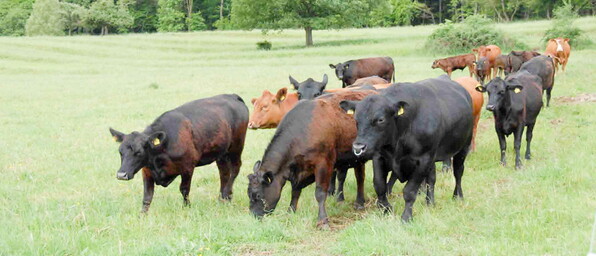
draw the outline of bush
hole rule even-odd
[[[212,25],[215,27],[219,30],[231,30],[235,29],[235,27],[234,25],[228,17],[224,17],[224,18],[218,20]]]
[[[25,25],[29,16],[32,10],[24,8],[20,6],[15,6],[8,10],[8,11],[4,16],[0,15],[0,35],[17,36],[21,36],[25,34]]]
[[[592,43],[589,38],[587,38],[581,30],[573,24],[576,19],[579,15],[573,9],[572,5],[566,2],[564,5],[557,8],[553,11],[555,19],[553,21],[552,27],[546,31],[543,40],[546,43],[550,39],[559,37],[566,38],[570,39],[569,43],[572,47],[577,48],[584,48]]]
[[[33,9],[31,15],[27,21],[25,28],[26,28],[26,34],[30,36],[47,35],[64,35],[65,23],[62,6],[58,0],[37,0],[33,5]]]
[[[478,15],[473,15],[468,17],[461,24],[456,24],[448,20],[432,33],[428,38],[426,44],[426,48],[434,52],[441,53],[458,53],[469,52],[474,48],[483,45],[495,44],[502,48],[512,48],[517,45],[514,40],[505,36],[503,32],[495,27],[493,21],[482,16]],[[520,46],[518,42],[517,46]]]
[[[206,25],[203,17],[202,16],[200,11],[196,11],[198,12],[192,14],[191,19],[188,19],[187,17],[187,26],[189,27],[189,31],[200,31],[205,30],[207,29],[207,25]]]
[[[159,0],[158,3],[158,11],[157,9],[158,23],[157,30],[160,32],[174,32],[183,30],[185,25],[184,21],[185,15],[181,8],[181,2],[177,0]]]
[[[257,42],[257,49],[262,50],[270,50],[272,46],[271,42],[270,42],[266,40],[265,41]]]

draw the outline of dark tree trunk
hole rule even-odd
[[[308,26],[309,27],[305,27],[306,37],[306,46],[308,47],[313,46],[312,31],[312,27]]]
[[[221,0],[220,3],[220,21],[223,17],[223,12],[224,4],[224,0]]]

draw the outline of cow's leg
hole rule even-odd
[[[550,106],[551,92],[553,88],[551,87],[547,89],[546,92],[547,104],[546,104],[548,108]]]
[[[426,178],[426,199],[427,205],[434,205],[435,201],[434,193],[434,189],[436,180],[436,168],[434,163],[433,162],[430,166],[427,177]]]
[[[221,198],[225,200],[229,200],[232,198],[233,188],[233,184],[239,172],[241,165],[241,160],[239,154],[233,154],[231,153],[222,157],[216,161],[219,170],[220,178],[220,188]]]
[[[453,157],[453,162],[455,182],[456,182],[454,191],[453,196],[453,198],[458,198],[463,199],[463,193],[461,185],[461,181],[464,171],[464,165],[469,149],[469,147],[465,147]]]
[[[445,160],[441,163],[443,163],[442,167],[442,171],[444,172],[448,172],[452,167],[452,161],[450,157],[448,160]]]
[[[401,216],[402,221],[406,222],[410,221],[412,217],[412,213],[413,205],[415,201],[421,184],[427,175],[428,168],[430,168],[429,162],[434,165],[434,162],[431,161],[429,156],[424,156],[417,160],[418,163],[405,186],[403,191],[403,195],[405,202],[405,207],[403,212]]]
[[[450,78],[451,78],[452,71],[453,70],[449,68],[448,70],[447,68],[447,73]]]
[[[471,145],[471,150],[473,153],[476,149],[476,145],[475,141],[477,129],[480,117],[480,114],[478,114],[475,118],[473,126],[473,131]]]
[[[298,201],[300,197],[302,189],[303,188],[299,188],[292,186],[292,192],[291,201],[289,209],[290,212],[295,212],[297,208]]]
[[[377,205],[381,208],[387,213],[392,211],[392,207],[387,199],[387,178],[388,170],[387,165],[382,157],[375,156],[373,159],[373,166],[374,172],[373,183],[375,191],[377,195]]]
[[[471,67],[469,64],[468,68],[470,77],[473,77],[474,73],[474,69],[472,65]]]
[[[497,129],[497,134],[499,141],[501,155],[501,159],[500,163],[504,166],[506,166],[506,139],[504,134]]]
[[[521,169],[522,165],[520,154],[521,143],[521,139],[523,134],[524,127],[523,125],[519,125],[521,126],[515,131],[514,132],[514,146],[516,157],[515,164],[515,168],[517,169]]]
[[[337,174],[338,187],[337,188],[337,202],[341,202],[345,200],[344,193],[344,184],[346,179],[348,168],[341,168],[343,169],[338,169],[336,170]]]
[[[566,66],[568,61],[568,57],[564,57],[564,59],[561,63],[562,67],[562,71],[565,72]]]
[[[335,187],[337,174],[338,170],[335,170],[332,174],[328,191],[328,194],[332,196],[335,194]]]
[[[155,184],[154,180],[151,175],[149,169],[145,168],[142,169],[144,188],[144,193],[142,205],[142,213],[146,213],[149,209],[154,193],[154,186]]]
[[[398,178],[396,173],[395,175],[395,171],[394,173],[392,170],[391,175],[387,184],[387,196],[391,195],[392,194],[392,190],[394,186],[394,185]]]
[[[180,186],[179,188],[183,198],[184,205],[186,206],[190,206],[190,202],[188,198],[191,186],[191,183],[194,169],[191,165],[191,167],[186,169],[181,175],[181,181]]]
[[[364,188],[365,172],[365,168],[364,164],[360,164],[354,168],[354,172],[357,183],[357,193],[356,200],[354,204],[355,209],[359,210],[364,209],[365,198],[364,197]],[[341,195],[343,196],[343,189]]]
[[[531,158],[531,151],[530,146],[533,135],[533,129],[535,124],[533,123],[527,125],[526,138],[526,148],[525,159],[530,160]]]
[[[318,218],[317,227],[320,228],[325,229],[329,228],[327,215],[325,207],[325,203],[327,195],[327,190],[329,185],[331,174],[333,171],[333,163],[324,162],[316,167],[315,172],[317,172],[315,176],[316,187],[315,192],[315,197],[318,203],[318,207],[319,209],[318,214]]]

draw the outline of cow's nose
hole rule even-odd
[[[494,105],[487,105],[486,108],[488,111],[494,111],[495,107]]]
[[[367,146],[365,145],[367,144],[357,143],[353,143],[353,151],[356,156],[358,156],[365,152]]]
[[[117,179],[122,180],[128,180],[127,174],[124,172],[118,172],[117,175]]]

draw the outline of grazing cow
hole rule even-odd
[[[330,181],[334,168],[355,168],[358,190],[355,204],[356,208],[364,208],[364,162],[351,153],[351,145],[356,135],[356,124],[352,116],[346,114],[339,107],[339,102],[343,100],[360,100],[376,91],[355,90],[325,95],[314,100],[302,101],[287,114],[281,122],[265,152],[261,161],[257,161],[253,169],[254,173],[248,176],[249,181],[248,194],[250,201],[250,211],[255,215],[260,217],[274,210],[280,198],[283,186],[289,180],[292,186],[292,197],[290,205],[290,210],[295,212],[302,189],[312,183],[316,183],[315,195],[319,208],[317,227],[328,227],[327,214],[325,208],[325,202]]]
[[[374,187],[378,197],[377,205],[389,212],[392,207],[387,200],[386,193],[387,185],[385,181],[389,171],[393,171],[401,182],[407,182],[404,188],[403,195],[406,205],[401,217],[405,221],[412,219],[412,207],[417,195],[418,190],[423,180],[427,182],[427,204],[434,204],[435,162],[453,158],[456,184],[453,196],[463,198],[461,183],[465,160],[471,143],[473,126],[472,101],[469,93],[460,85],[444,75],[438,78],[429,79],[413,83],[399,83],[384,90],[378,95],[372,95],[359,102],[355,101],[343,101],[339,104],[346,111],[355,111],[358,133],[352,147],[355,155],[365,160],[373,159],[374,175]]]
[[[534,127],[537,117],[543,105],[542,98],[541,79],[525,70],[521,70],[508,76],[504,80],[500,78],[496,78],[492,80],[485,86],[478,86],[477,90],[481,92],[488,92],[489,96],[489,102],[485,108],[493,113],[495,124],[495,128],[499,141],[501,153],[501,165],[506,166],[506,136],[514,133],[514,146],[516,154],[516,160],[515,167],[519,170],[522,166],[520,155],[521,140],[523,133],[524,127],[527,127],[526,137],[527,147],[525,156],[526,160],[531,158],[530,146]]]
[[[251,100],[254,110],[249,119],[248,128],[253,129],[261,129],[276,128],[279,123],[285,114],[296,105],[298,101],[298,97],[297,93],[288,93],[286,88],[280,88],[275,96],[269,90],[264,90],[260,98],[254,98]]]
[[[547,104],[547,108],[550,104],[551,92],[553,88],[554,84],[555,66],[553,59],[547,56],[538,56],[525,63],[521,66],[520,71],[525,70],[532,74],[537,76],[541,79],[542,93],[546,92]]]
[[[452,71],[457,69],[463,70],[467,67],[469,71],[470,76],[473,76],[474,72],[474,63],[476,59],[475,54],[463,54],[465,55],[460,55],[446,58],[442,59],[438,59],[433,62],[432,67],[433,69],[437,68],[441,68],[445,72],[451,77]]]
[[[490,79],[490,74],[492,66],[486,57],[482,57],[477,61],[475,62],[476,80],[482,84],[484,84],[484,83],[486,79]]]
[[[501,55],[501,50],[498,46],[494,45],[490,45],[486,46],[481,46],[471,50],[479,55],[477,57],[478,60],[483,57],[485,57],[488,59],[489,65],[493,70],[493,77],[495,77],[497,72],[497,70],[494,65],[497,56]],[[486,75],[490,77],[490,72]]]
[[[557,72],[558,70],[558,66],[562,64],[562,70],[564,71],[567,64],[571,49],[568,38],[563,38],[559,37],[559,38],[550,39],[547,44],[546,50],[545,51],[545,55],[550,56],[555,60],[555,66]]]
[[[391,57],[376,57],[370,58],[352,60],[334,65],[329,63],[330,67],[335,70],[338,79],[342,81],[342,87],[353,84],[357,79],[376,75],[388,81],[395,81],[394,70],[394,63]]]
[[[357,79],[354,83],[346,87],[347,88],[358,87],[366,85],[386,84],[387,84],[390,82],[380,77],[375,75],[376,76],[373,76],[362,78]]]
[[[519,71],[520,68],[522,64],[528,61],[534,57],[541,55],[537,52],[533,51],[512,51],[507,55],[508,58],[508,62],[504,69],[505,73],[505,75],[509,75],[511,73]]]
[[[121,142],[119,150],[121,157],[121,166],[117,173],[117,179],[122,180],[131,180],[139,170],[143,169],[144,192],[142,212],[147,212],[152,201],[154,190],[154,184],[166,187],[180,174],[181,180],[180,189],[185,205],[189,205],[188,197],[193,173],[195,167],[210,164],[216,160],[219,171],[220,179],[220,194],[222,199],[227,200],[231,199],[233,184],[241,166],[241,155],[243,150],[248,120],[248,110],[242,99],[236,94],[225,94],[189,102],[165,113],[160,116],[142,132],[123,133],[110,128],[110,132],[117,142]]]
[[[318,82],[310,78],[302,82],[296,81],[290,74],[289,78],[290,82],[293,86],[295,90],[297,90],[298,99],[313,99],[321,95],[325,89],[328,81],[328,77],[325,73],[321,82]]]

